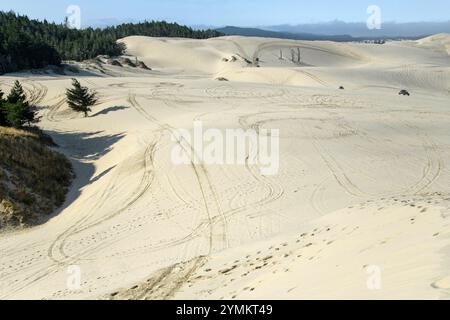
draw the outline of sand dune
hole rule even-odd
[[[167,71],[172,70],[187,73],[205,74],[214,77],[224,77],[232,81],[265,83],[281,85],[314,86],[336,88],[336,84],[380,86],[423,88],[448,92],[450,79],[448,56],[442,49],[449,46],[449,35],[443,34],[417,41],[392,42],[384,45],[349,44],[318,41],[269,40],[262,38],[250,38],[228,37],[204,40],[158,39],[142,37],[130,37],[123,40],[131,54],[141,57],[148,64]],[[301,65],[291,63],[291,49],[297,50],[299,47],[301,51]],[[253,68],[257,57],[262,68]],[[234,56],[237,61],[231,61]]]
[[[248,299],[383,298],[449,299],[450,231],[449,145],[450,137],[450,64],[447,35],[440,35],[419,41],[394,42],[381,45],[332,43],[233,37],[199,40],[134,37],[123,39],[130,55],[135,55],[154,70],[148,71],[104,65],[106,72],[91,70],[80,78],[81,83],[97,90],[102,98],[87,119],[69,110],[64,100],[64,89],[70,85],[70,76],[18,74],[2,77],[0,85],[3,89],[19,77],[33,101],[45,106],[41,125],[73,162],[77,176],[64,207],[47,224],[31,229],[0,235],[0,298],[90,299],[105,298],[169,299],[236,298]],[[170,136],[178,128],[192,128],[194,121],[202,121],[207,128],[280,129],[280,170],[277,176],[265,176],[253,165],[216,165],[198,164],[175,166],[169,157],[174,144]],[[75,289],[67,286],[71,266],[80,266],[82,287]],[[301,65],[290,62],[290,49],[301,49]],[[411,97],[398,96],[399,89],[409,89]],[[218,82],[220,76],[230,81]]]

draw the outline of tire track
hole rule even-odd
[[[57,273],[62,270],[67,266],[72,264],[79,260],[82,256],[98,250],[101,246],[105,246],[104,241],[94,246],[89,247],[73,256],[68,256],[64,250],[64,246],[70,236],[93,227],[113,218],[121,213],[137,202],[146,192],[150,187],[152,181],[148,182],[149,177],[148,174],[149,170],[146,171],[139,186],[139,190],[134,192],[135,196],[123,207],[119,209],[109,216],[104,219],[95,221],[89,225],[85,226],[82,230],[78,228],[91,217],[95,214],[94,210],[90,211],[93,212],[84,217],[61,234],[53,241],[47,251],[47,255],[54,264],[40,269],[23,279],[19,285],[11,290],[8,294],[9,295],[19,292],[27,287],[32,285],[47,277]],[[157,143],[150,144],[146,151],[146,156],[150,153],[152,158]],[[105,191],[104,201],[107,201],[107,195],[113,185]]]
[[[420,180],[416,183],[406,188],[394,192],[382,193],[370,193],[363,190],[354,183],[336,159],[326,148],[319,139],[313,133],[306,130],[302,127],[304,132],[312,142],[313,146],[329,170],[336,181],[344,190],[349,195],[359,198],[370,198],[390,196],[409,195],[414,195],[419,194],[431,186],[439,177],[444,165],[441,158],[438,153],[438,149],[435,143],[428,137],[419,132],[419,129],[404,122],[409,128],[416,131],[418,137],[422,140],[427,156],[427,163],[423,170],[423,174]],[[255,115],[262,116],[260,115],[283,113],[286,111],[272,112],[260,113],[252,115],[248,115],[240,119],[240,123],[246,127],[250,127],[257,130],[261,124],[272,121],[295,120],[302,120],[302,117],[282,117],[270,119],[266,119],[249,124],[248,119]],[[322,187],[320,185],[313,193],[312,199],[318,199],[318,193]],[[318,212],[322,212],[319,204],[313,202],[313,206]]]
[[[429,135],[421,131],[419,127],[413,125],[405,120],[400,120],[404,125],[412,130],[414,130],[416,135],[421,141],[427,157],[427,163],[423,170],[423,174],[421,180],[417,183],[406,190],[410,193],[417,195],[423,192],[438,180],[441,174],[444,167],[444,163],[439,151],[438,147],[434,140],[429,137]]]
[[[211,194],[213,199],[213,203],[215,207],[215,211],[219,213],[223,220],[221,222],[223,230],[223,236],[222,240],[226,248],[228,246],[226,237],[227,231],[227,221],[220,204],[218,193],[214,185],[212,184],[210,175],[203,163],[197,164],[193,161],[191,161],[191,166],[194,170],[201,189],[203,198],[205,203],[207,203],[205,190],[202,185],[206,185]],[[199,158],[194,147],[190,144],[183,138],[177,142],[179,143],[187,153],[193,155],[197,158]],[[159,123],[155,118],[150,116],[139,104],[138,107],[140,111],[147,115],[147,119],[154,122]],[[167,124],[158,124],[172,133],[174,133],[176,129],[172,127]],[[165,104],[170,107],[172,103],[175,105],[176,103],[172,101],[165,99],[161,99]],[[152,97],[154,97],[157,91],[152,91]],[[137,102],[135,98],[133,102]],[[184,142],[187,146],[183,146]],[[179,199],[183,201],[185,199]]]
[[[30,80],[23,80],[21,81],[22,87],[26,96],[26,100],[31,104],[33,105],[41,103],[45,98],[46,97],[48,92],[48,88],[42,84],[38,82]],[[2,81],[0,84],[1,85],[5,86],[11,89],[14,85],[4,82],[6,81]]]
[[[258,201],[242,207],[231,210],[226,212],[227,217],[230,217],[238,213],[249,209],[255,206],[263,206],[270,203],[274,202],[283,196],[285,190],[279,185],[275,185],[266,178],[260,175],[260,173],[255,173],[249,163],[249,159],[250,155],[247,153],[245,164],[246,169],[255,180],[269,190],[268,195],[262,199]],[[227,99],[237,96],[232,94],[233,90],[226,90],[224,95],[212,95],[221,101],[226,103],[232,106],[230,110],[234,110],[238,108],[235,104],[229,103]],[[280,94],[276,93],[265,95],[259,95],[259,98],[270,101],[271,104],[270,98],[283,96],[286,92],[282,89]],[[233,87],[229,85],[225,86],[220,86],[213,88],[214,92],[219,88],[233,89]],[[211,90],[206,93],[211,95]],[[241,122],[241,128],[245,129]],[[259,133],[259,127],[255,131]]]
[[[217,212],[223,219],[222,223],[223,235],[222,240],[223,244],[219,247],[227,247],[226,231],[227,229],[227,222],[220,205],[218,195],[212,183],[208,172],[203,164],[197,164],[193,161],[191,161],[191,166],[196,177],[201,193],[207,215],[210,222],[211,228],[213,228],[212,219],[212,213]],[[158,125],[162,130],[166,130],[173,134],[176,130],[176,129],[167,124],[162,124],[155,118],[146,112],[146,110],[138,103],[134,94],[130,94],[129,101],[134,108],[149,121]],[[188,143],[182,136],[178,141],[178,144],[189,154],[197,156],[196,151],[192,145]],[[216,245],[213,242],[213,235],[211,232],[210,243],[210,252],[214,251]],[[213,202],[211,207],[208,201],[208,193],[211,195]],[[164,103],[170,103],[166,99]]]
[[[30,98],[29,96],[28,101],[32,104],[38,104],[42,102],[45,98],[46,97],[48,92],[48,88],[39,82],[28,80],[27,80],[23,82],[28,85],[32,87],[29,90]]]
[[[252,61],[258,61],[261,51],[266,50],[272,48],[276,48],[278,49],[282,47],[286,47],[290,48],[294,47],[298,47],[301,49],[308,49],[317,51],[340,57],[354,59],[359,60],[364,59],[359,55],[351,51],[343,52],[333,51],[322,48],[318,46],[308,45],[303,42],[293,40],[291,41],[271,41],[263,43],[257,46],[254,52]]]
[[[141,178],[141,180],[138,186],[132,193],[129,200],[125,204],[104,217],[101,217],[87,224],[84,223],[90,220],[89,219],[95,215],[95,211],[104,205],[112,195],[112,191],[117,182],[116,180],[110,183],[108,187],[104,191],[101,197],[100,203],[90,211],[93,213],[89,215],[84,219],[72,230],[67,234],[60,238],[52,246],[51,251],[53,254],[54,247],[57,247],[57,250],[63,259],[70,259],[71,257],[65,253],[64,249],[69,238],[89,229],[93,228],[112,219],[126,211],[140,200],[147,192],[150,188],[155,178],[154,171],[154,158],[157,147],[157,142],[148,145],[144,154],[144,172]],[[93,250],[89,249],[89,251],[84,251],[79,254],[84,255]],[[57,259],[55,261],[55,257],[52,253],[51,258],[56,262],[61,262]]]
[[[209,231],[209,244],[208,257],[215,250],[217,250],[216,243],[214,242],[213,215],[213,210],[219,213],[221,219],[223,231],[222,238],[222,244],[218,249],[223,249],[223,246],[227,247],[227,221],[221,210],[217,194],[211,182],[209,174],[203,164],[197,164],[193,161],[191,161],[191,167],[196,177],[203,201],[205,210],[207,215]],[[173,294],[187,282],[192,274],[207,261],[207,257],[200,257],[196,259],[193,267],[186,270],[186,268],[182,268],[182,272],[175,275],[175,279],[170,280],[171,284],[174,282],[178,284],[167,291],[165,295],[167,297]],[[155,118],[146,112],[146,111],[138,102],[134,94],[130,94],[129,101],[132,106],[145,118],[151,122],[156,124],[163,130],[169,130],[172,134],[176,130],[167,124],[162,124]],[[189,154],[195,154],[194,148],[185,139],[180,138],[177,143]],[[213,207],[208,203],[207,190],[211,193],[213,200]],[[163,287],[167,287],[163,276],[163,278],[155,283]],[[164,248],[168,246],[167,242],[163,247]]]
[[[59,96],[55,98],[58,99],[59,98],[56,103],[53,104],[48,107],[48,111],[46,113],[46,117],[48,121],[53,122],[57,122],[61,121],[56,118],[56,117],[59,111],[64,105],[66,103],[66,99],[64,95],[59,95]]]

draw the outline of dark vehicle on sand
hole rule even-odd
[[[399,95],[408,96],[410,96],[410,93],[406,90],[401,90],[399,93]]]

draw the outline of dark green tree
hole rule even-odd
[[[90,91],[87,87],[81,86],[78,80],[72,78],[72,88],[66,91],[67,102],[70,108],[77,112],[83,112],[86,118],[91,110],[90,107],[96,104],[98,100],[96,96],[97,95],[95,91]]]
[[[27,106],[20,102],[14,103],[6,102],[5,105],[6,115],[6,119],[8,126],[11,126],[16,128],[20,128],[24,126],[27,122]]]
[[[21,84],[18,80],[16,80],[12,89],[7,97],[7,102],[13,104],[20,102],[23,103],[27,103],[26,100],[26,96],[23,88]]]
[[[15,81],[14,85],[6,99],[6,100],[1,99],[2,110],[3,116],[2,120],[0,116],[0,121],[3,120],[3,125],[8,126],[12,126],[18,128],[22,127],[26,124],[31,125],[31,123],[37,122],[35,108],[28,102],[24,91],[22,86],[19,81]]]
[[[0,89],[0,126],[7,126],[6,118],[6,114],[5,105],[6,101],[3,98],[4,94]]]

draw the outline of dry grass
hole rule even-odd
[[[14,136],[17,137],[28,137],[37,138],[39,137],[37,133],[32,131],[27,131],[9,127],[0,127],[0,135]]]
[[[51,141],[37,129],[29,131],[0,127],[0,228],[9,227],[20,227],[32,225],[38,222],[42,216],[49,215],[64,202],[67,191],[73,176],[70,162],[64,156],[53,151],[47,146]]]

